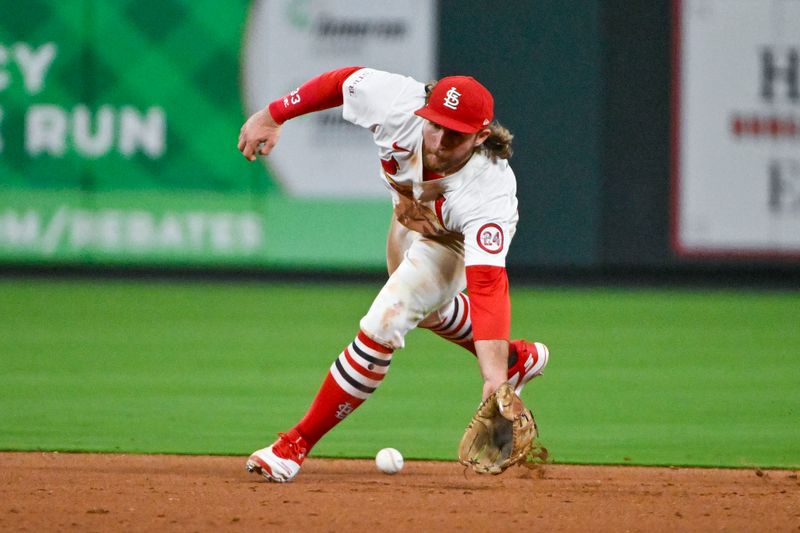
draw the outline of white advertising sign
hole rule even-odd
[[[674,87],[673,242],[677,253],[690,256],[800,257],[800,0],[675,0],[676,22]]]
[[[393,0],[260,0],[252,4],[244,45],[243,72],[244,100],[249,114],[291,91],[306,81],[326,71],[349,66],[366,66],[407,75],[423,82],[433,80],[435,75],[436,20],[434,0],[415,0],[400,2]],[[370,132],[343,121],[340,107],[295,118],[283,128],[279,143],[266,162],[285,191],[292,196],[311,198],[365,198],[386,197],[386,189],[379,178],[380,162]]]

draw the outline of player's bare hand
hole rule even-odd
[[[250,161],[254,161],[257,155],[267,156],[276,144],[280,135],[281,125],[277,124],[269,112],[267,107],[251,115],[241,128],[238,143],[238,148],[245,158]]]

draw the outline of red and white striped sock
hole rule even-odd
[[[393,350],[378,343],[368,337],[360,330],[353,342],[346,347],[332,365],[309,410],[295,428],[306,441],[310,450],[323,436],[366,400],[378,387],[388,371],[392,356]]]
[[[472,332],[472,324],[470,316],[470,305],[468,296],[461,291],[453,300],[444,312],[440,311],[443,317],[440,323],[432,327],[428,328],[442,338],[459,345],[476,354]]]

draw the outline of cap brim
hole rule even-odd
[[[449,129],[462,133],[475,133],[483,129],[483,127],[476,127],[443,115],[426,106],[415,111],[415,114],[429,121]]]

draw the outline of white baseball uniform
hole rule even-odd
[[[361,322],[362,330],[379,343],[396,349],[404,346],[404,335],[433,313],[429,322],[434,323],[437,309],[447,304],[466,287],[465,266],[480,265],[503,267],[518,219],[515,176],[506,160],[489,158],[478,150],[457,173],[436,179],[425,180],[422,162],[422,130],[425,120],[413,113],[425,104],[425,85],[408,77],[367,68],[352,72],[342,85],[344,119],[371,130],[381,161],[381,176],[391,191],[396,216],[407,228],[393,222],[387,252],[391,275]]]

